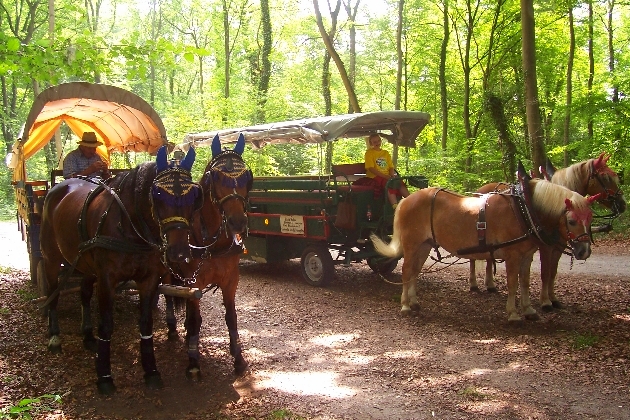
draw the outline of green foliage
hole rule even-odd
[[[3,408],[0,412],[0,419],[23,419],[28,420],[32,419],[35,415],[54,410],[58,406],[62,404],[62,399],[60,395],[52,394],[47,394],[32,398],[24,398],[15,405]]]
[[[592,347],[597,344],[600,340],[599,336],[589,333],[581,334],[577,332],[573,334],[572,341],[572,347],[577,350],[582,350],[587,348]]]

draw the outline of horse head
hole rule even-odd
[[[574,192],[571,198],[565,198],[565,209],[564,222],[560,227],[560,234],[564,240],[568,243],[574,257],[579,260],[585,260],[591,255],[591,246],[592,240],[590,227],[593,219],[593,214],[589,206],[600,197],[594,196],[585,198]]]
[[[607,162],[610,156],[602,152],[599,157],[589,161],[590,167],[590,171],[586,193],[592,196],[593,195],[599,194],[598,202],[612,211],[614,216],[621,214],[626,210],[626,203],[619,185],[619,177],[614,171],[607,166]]]
[[[246,232],[248,224],[247,211],[248,194],[252,187],[253,175],[242,158],[245,144],[244,136],[240,133],[235,148],[222,150],[218,135],[214,137],[211,148],[212,152],[212,158],[207,167],[201,183],[202,187],[221,216],[221,227],[227,236],[231,236],[236,243],[240,243],[240,235]]]
[[[200,187],[192,181],[191,169],[195,159],[195,149],[190,148],[185,158],[180,162],[175,161],[170,163],[167,160],[167,149],[164,145],[157,153],[156,166],[157,174],[153,182],[151,190],[151,204],[153,217],[159,226],[161,239],[166,248],[166,256],[168,260],[180,262],[190,258],[191,254],[189,246],[189,234],[193,213],[200,208],[203,202],[203,194]]]

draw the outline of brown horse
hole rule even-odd
[[[619,185],[619,176],[606,165],[609,157],[602,153],[599,157],[576,163],[564,169],[556,170],[547,159],[546,169],[541,171],[547,179],[556,184],[561,185],[584,196],[589,195],[598,197],[596,201],[611,210],[612,214],[604,217],[608,219],[614,218],[625,211],[626,203]],[[555,279],[560,258],[562,254],[562,246],[551,246],[543,243],[540,247],[541,273],[542,285],[540,301],[543,310],[548,311],[562,306],[554,292]],[[487,292],[497,292],[493,276],[494,260],[488,260],[486,264],[485,283]],[[497,190],[506,189],[510,185],[503,183],[493,183],[481,187],[477,192],[482,194]],[[471,291],[479,291],[475,270],[475,262],[471,259],[470,268],[469,285]]]
[[[60,267],[64,261],[70,262],[70,267],[62,282],[75,270],[86,275],[81,285],[84,344],[88,349],[96,349],[97,386],[100,393],[111,394],[116,390],[111,376],[110,345],[113,329],[113,303],[116,285],[132,279],[137,283],[140,300],[140,351],[146,386],[153,388],[163,386],[155,361],[152,334],[152,305],[160,279],[167,271],[164,260],[181,261],[191,256],[188,239],[190,224],[195,208],[201,205],[202,196],[199,186],[192,182],[190,171],[194,158],[194,152],[189,154],[180,165],[169,165],[166,158],[166,148],[162,147],[158,153],[156,162],[147,162],[129,171],[118,175],[107,183],[79,178],[68,179],[52,188],[46,196],[40,234],[45,275],[49,285],[49,351],[61,352],[57,310]],[[99,313],[98,342],[93,338],[89,307],[95,278],[97,283]]]
[[[242,354],[242,347],[239,338],[235,305],[235,296],[239,280],[238,264],[243,247],[240,235],[246,232],[248,220],[246,212],[248,193],[252,186],[253,176],[241,156],[244,148],[244,138],[241,134],[233,150],[221,150],[218,135],[212,141],[212,160],[208,163],[200,183],[204,193],[204,205],[192,221],[191,242],[194,246],[193,259],[189,262],[182,262],[172,265],[171,281],[178,284],[183,284],[205,290],[221,288],[225,310],[225,321],[228,328],[230,343],[230,353],[233,357],[235,372],[240,375],[247,369],[248,365]],[[202,321],[199,299],[188,299],[186,303],[186,316],[185,325],[189,364],[186,370],[187,377],[191,379],[199,379],[200,375],[199,356],[199,335]],[[169,328],[169,338],[177,337],[176,322],[173,307],[173,298],[166,296],[167,324]],[[177,306],[183,306],[183,302],[179,301]]]
[[[519,283],[521,287],[521,305],[525,319],[538,319],[538,315],[531,305],[529,294],[529,275],[533,255],[538,248],[541,235],[556,235],[571,244],[575,258],[583,260],[591,256],[589,231],[592,213],[585,198],[563,187],[541,180],[525,178],[523,197],[512,194],[490,194],[480,197],[468,197],[438,188],[428,188],[416,192],[401,202],[395,212],[393,237],[388,245],[373,234],[371,238],[376,250],[383,255],[392,258],[404,257],[402,272],[403,291],[401,296],[402,312],[406,313],[419,309],[416,293],[416,277],[421,271],[431,249],[441,247],[451,254],[477,259],[499,258],[505,260],[507,273],[508,295],[506,307],[509,321],[520,321],[521,317],[516,310],[516,294]],[[486,219],[482,245],[479,228],[479,213],[483,209]]]

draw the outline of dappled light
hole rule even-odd
[[[337,347],[345,345],[358,338],[359,336],[356,334],[322,334],[310,340],[312,343],[328,347]]]
[[[299,395],[311,395],[324,396],[332,398],[347,398],[356,395],[357,391],[351,388],[338,384],[339,373],[329,371],[311,372],[313,371],[301,372],[288,372],[268,371],[266,370],[257,372],[260,379],[258,382],[260,388],[270,388],[289,393]]]

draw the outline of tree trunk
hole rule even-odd
[[[261,70],[260,77],[258,81],[258,87],[257,110],[255,123],[260,124],[266,121],[265,105],[266,105],[271,73],[271,69],[270,56],[272,48],[272,29],[270,17],[269,4],[268,0],[260,0],[261,10],[261,17],[263,41],[261,59]]]
[[[405,0],[398,0],[398,21],[396,35],[397,65],[396,85],[395,92],[395,97],[394,110],[400,110],[402,86],[404,59],[402,47],[403,26],[404,20],[404,10]],[[394,143],[393,147],[392,160],[395,167],[397,166],[398,154],[398,144]]]
[[[571,116],[572,94],[572,75],[575,51],[575,31],[573,13],[573,9],[570,5],[568,12],[570,39],[568,61],[567,65],[566,94],[566,108],[564,122],[563,145],[565,146],[564,150],[563,159],[565,167],[569,166],[569,161],[568,146],[570,142],[570,128]]]
[[[593,108],[592,106],[593,98],[593,94],[592,94],[595,66],[594,52],[593,15],[593,0],[588,0],[588,46],[589,68],[589,75],[587,85],[589,108],[589,113],[587,127],[588,125],[588,139],[590,143],[593,139],[594,135]]]
[[[348,76],[345,66],[339,55],[336,51],[333,44],[326,31],[323,25],[322,17],[319,9],[318,0],[313,0],[317,24],[320,33],[327,50],[337,67],[344,85],[346,89],[353,111],[357,113],[361,111],[356,94]]]
[[[439,69],[440,94],[441,98],[442,124],[442,130],[441,147],[443,151],[446,151],[447,146],[448,128],[448,102],[446,76],[446,71],[447,49],[450,33],[450,29],[448,13],[448,0],[444,0],[443,5],[443,26],[444,34],[441,46]]]
[[[521,0],[522,49],[522,58],[525,88],[526,111],[530,145],[532,153],[532,160],[534,173],[538,175],[538,168],[544,164],[545,155],[538,97],[536,66],[535,33],[535,25],[533,0]]]
[[[328,50],[325,50],[322,71],[322,93],[325,105],[325,115],[330,116],[332,113],[331,80],[330,65],[331,57]],[[338,17],[341,5],[341,0],[337,0],[335,8],[330,10],[331,18],[331,27],[328,33],[330,39],[334,40],[336,36]],[[333,142],[327,142],[325,155],[324,170],[325,173],[331,173],[332,169]]]
[[[353,7],[350,0],[344,4],[344,6],[350,23],[349,34],[349,81],[354,91],[356,76],[356,17],[360,0],[358,0]],[[348,113],[353,113],[353,108],[350,99],[348,102]],[[340,0],[337,1],[337,11],[339,6]],[[332,11],[331,16],[332,18]]]

